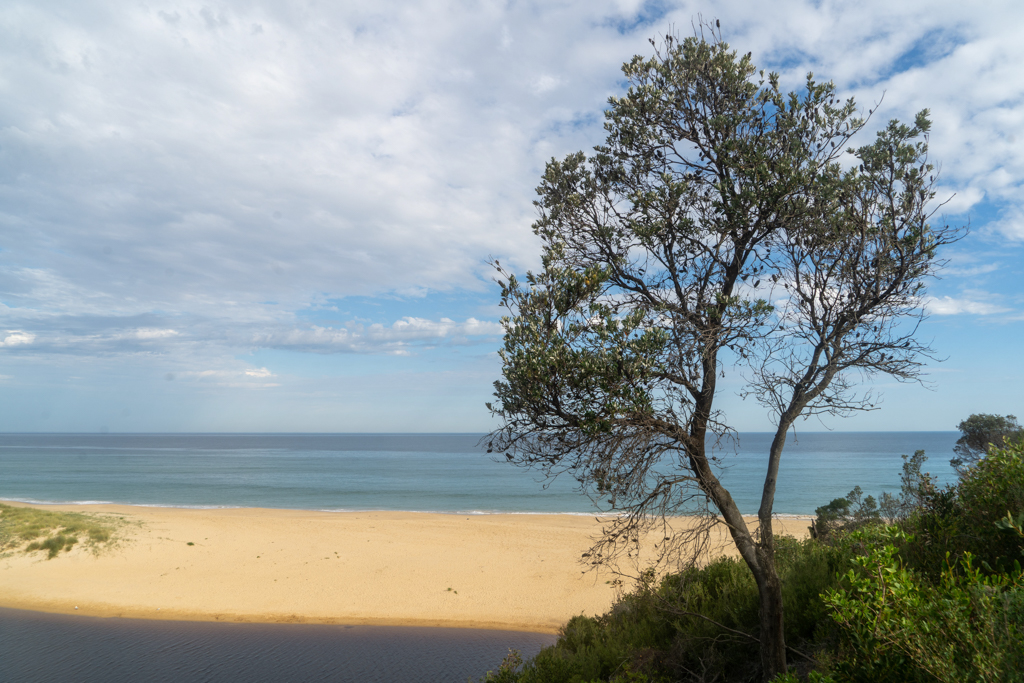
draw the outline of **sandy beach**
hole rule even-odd
[[[119,543],[96,554],[80,546],[49,561],[43,552],[10,554],[0,559],[0,606],[61,613],[158,619],[448,626],[554,632],[573,615],[603,613],[616,596],[611,574],[583,572],[578,560],[601,525],[592,516],[515,514],[463,515],[398,512],[324,512],[270,509],[194,509],[91,505],[39,507],[123,517]],[[776,531],[805,536],[808,519],[780,519]]]

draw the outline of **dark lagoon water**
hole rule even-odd
[[[482,435],[466,434],[0,434],[0,499],[46,503],[112,503],[188,507],[257,507],[330,510],[392,510],[472,513],[590,513],[595,509],[591,501],[575,489],[572,480],[564,476],[545,486],[536,473],[519,469],[486,454],[479,444]],[[956,478],[948,463],[958,432],[827,432],[791,436],[782,461],[775,511],[781,514],[805,514],[860,485],[867,494],[898,491],[902,455],[923,448],[930,457],[928,469],[943,482]],[[756,512],[771,434],[748,433],[720,451],[723,481],[745,512]]]
[[[556,636],[521,632],[439,628],[286,624],[243,624],[200,622],[171,622],[54,615],[0,608],[0,681],[12,683],[314,683],[466,682],[469,677],[477,681],[489,670],[495,670],[511,646],[525,657],[532,657],[544,646],[553,643]]]

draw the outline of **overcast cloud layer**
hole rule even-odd
[[[982,13],[960,2],[778,2],[766,13],[763,3],[501,2],[252,3],[233,2],[132,4],[83,0],[65,3],[4,2],[0,12],[0,386],[4,396],[1,430],[163,430],[472,431],[490,427],[483,404],[500,369],[494,355],[501,334],[488,257],[521,271],[538,263],[531,201],[546,159],[603,142],[602,111],[608,96],[622,93],[620,64],[634,54],[649,54],[648,38],[671,29],[687,35],[696,16],[721,19],[725,39],[796,89],[811,70],[869,109],[882,101],[871,127],[932,109],[932,155],[940,164],[948,220],[971,223],[972,235],[945,254],[952,264],[927,301],[936,348],[950,360],[934,370],[934,391],[894,387],[881,416],[848,423],[859,429],[948,429],[972,411],[1012,412],[1022,377],[1016,360],[1024,309],[1018,263],[1024,241],[1024,12],[1016,2],[990,3]],[[741,429],[767,428],[757,411],[734,400],[730,409]]]

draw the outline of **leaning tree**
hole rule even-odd
[[[883,374],[907,381],[916,377],[928,348],[915,339],[924,280],[936,269],[935,251],[960,233],[928,225],[935,176],[927,160],[928,112],[919,113],[913,126],[891,122],[870,145],[847,150],[850,139],[865,126],[852,100],[840,101],[833,85],[808,79],[799,93],[782,93],[777,75],[756,71],[749,54],[738,57],[713,29],[682,40],[668,35],[649,60],[636,56],[622,68],[630,85],[624,97],[610,99],[606,115],[607,140],[590,158],[579,152],[548,163],[539,189],[537,233],[542,242],[542,268],[520,279],[496,263],[505,308],[502,380],[495,382],[495,402],[487,405],[502,423],[489,439],[491,449],[551,477],[566,473],[613,514],[586,558],[600,566],[638,554],[642,541],[658,531],[652,560],[678,566],[706,544],[712,524],[724,525],[755,580],[760,597],[761,670],[766,681],[787,667],[782,603],[772,527],[773,505],[786,433],[799,417],[818,414],[843,415],[872,407],[872,397],[855,392],[858,378]],[[719,381],[730,372],[745,379],[746,392],[770,410],[778,430],[764,461],[764,486],[756,521],[748,522],[720,478],[713,441],[730,431],[715,401]],[[693,527],[670,524],[674,515],[694,516],[703,522]]]

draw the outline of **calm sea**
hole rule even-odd
[[[326,510],[392,510],[472,513],[591,513],[596,509],[567,476],[545,483],[537,473],[515,467],[483,451],[477,434],[0,434],[0,499],[42,503],[108,503],[185,507],[257,507]],[[957,432],[828,432],[791,435],[782,460],[775,510],[781,514],[812,514],[815,508],[860,486],[869,495],[899,491],[902,456],[923,448],[930,457],[927,468],[944,483],[956,477],[948,463]],[[757,510],[771,434],[749,433],[717,452],[723,464],[722,478],[745,513]]]

